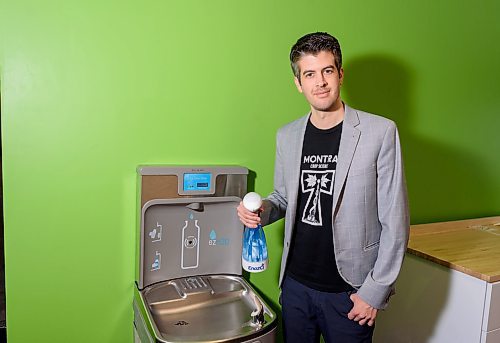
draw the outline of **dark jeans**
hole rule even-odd
[[[347,318],[347,314],[352,308],[353,304],[349,297],[350,292],[332,293],[315,290],[305,286],[299,282],[287,276],[282,284],[282,293],[281,297],[282,305],[284,337],[286,343],[316,343],[320,341],[320,335],[322,335],[326,343],[367,343],[372,342],[374,326],[371,327],[366,324],[361,326],[356,322]]]

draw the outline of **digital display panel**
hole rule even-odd
[[[211,173],[185,173],[183,177],[183,190],[187,192],[190,191],[209,191],[211,183]]]

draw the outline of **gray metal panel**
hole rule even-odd
[[[241,257],[243,226],[238,219],[236,209],[241,199],[237,197],[202,197],[198,198],[185,198],[152,200],[145,204],[142,210],[140,240],[141,238],[140,270],[138,284],[140,289],[157,282],[195,275],[222,274],[241,275]]]
[[[237,166],[138,166],[138,173],[141,175],[153,175],[157,176],[162,175],[173,175],[177,176],[177,190],[179,195],[209,195],[213,194],[226,195],[236,195],[242,197],[246,191],[246,177],[248,174],[248,168]],[[184,191],[183,186],[183,178],[184,174],[202,174],[204,173],[208,173],[212,175],[210,190],[199,190],[195,192],[189,191]],[[241,186],[242,181],[244,181],[244,187],[243,194],[227,192],[225,190],[226,186],[233,187]],[[242,179],[236,176],[246,176]]]
[[[216,174],[241,174],[248,175],[248,169],[244,167],[238,166],[177,166],[159,165],[157,166],[138,166],[137,171],[142,175],[180,175],[187,172],[212,172]]]
[[[276,327],[271,330],[271,331],[266,333],[261,336],[253,338],[249,340],[245,340],[244,342],[241,343],[272,343],[276,342],[277,329]]]
[[[140,166],[137,168],[138,176],[138,226],[136,244],[136,276],[135,280],[139,283],[141,290],[145,285],[143,281],[143,269],[145,261],[144,254],[145,241],[147,242],[143,227],[144,220],[143,216],[144,210],[150,202],[159,199],[177,199],[179,198],[190,199],[197,197],[209,198],[238,197],[238,203],[247,191],[247,182],[248,168],[237,166],[160,166]],[[210,173],[212,176],[212,183],[210,191],[203,191],[191,192],[179,195],[179,189],[182,190],[182,178],[184,173]],[[235,211],[229,209],[229,216],[234,219]],[[233,273],[234,268],[230,268],[230,273]],[[153,226],[149,230],[154,231]],[[202,230],[202,238],[205,233]],[[237,227],[242,227],[239,223]],[[242,274],[240,270],[237,274]]]
[[[155,341],[151,336],[149,332],[146,324],[144,319],[141,314],[141,310],[140,312],[139,307],[135,299],[133,302],[135,332],[139,339],[139,343],[154,343]]]

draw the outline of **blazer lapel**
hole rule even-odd
[[[356,111],[351,108],[347,105],[345,105],[345,113],[338,156],[338,161],[335,174],[333,200],[333,213],[335,214],[340,194],[345,182],[347,174],[351,164],[360,136],[360,132],[356,127],[359,123],[359,119]]]
[[[301,160],[304,137],[307,124],[309,119],[310,113],[303,117],[297,124],[294,130],[291,130],[291,137],[287,140],[291,143],[290,150],[291,154],[289,167],[290,177],[287,181],[289,182],[288,186],[290,190],[290,195],[288,200],[289,204],[289,209],[291,209],[291,223],[295,223],[298,192],[299,188]]]

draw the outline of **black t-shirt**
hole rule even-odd
[[[333,186],[342,129],[342,123],[332,128],[325,130],[316,128],[309,120],[306,128],[303,145],[297,210],[294,234],[287,269],[287,273],[293,278],[311,288],[329,292],[339,292],[351,290],[353,288],[343,280],[337,269],[334,253],[332,229]]]

